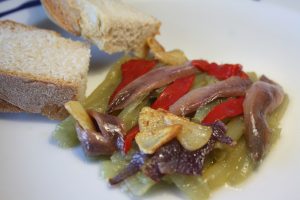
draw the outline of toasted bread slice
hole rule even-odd
[[[20,112],[22,111],[36,113],[40,113],[52,119],[62,119],[68,115],[63,105],[70,100],[82,100],[85,94],[88,66],[89,66],[90,52],[89,46],[80,42],[76,42],[63,38],[55,32],[24,25],[11,21],[0,21],[0,100],[0,111],[5,112]]]
[[[138,10],[124,3],[120,0],[59,0],[61,1],[53,0],[42,0],[42,3],[49,16],[53,21],[66,30],[76,35],[80,35],[94,43],[102,50],[111,53],[125,51],[129,52],[132,51],[141,56],[145,54],[146,50],[146,39],[154,36],[159,33],[160,23],[157,19]]]

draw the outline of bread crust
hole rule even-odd
[[[29,78],[29,76],[20,75],[11,73],[0,72],[0,100],[1,98],[0,107],[0,111],[7,112],[23,112],[40,113],[46,116],[51,119],[56,119],[60,120],[65,118],[68,114],[64,107],[64,103],[70,100],[76,100],[78,95],[78,88],[75,86],[68,83],[56,82],[51,81],[46,79],[42,80]]]
[[[50,30],[40,29],[36,27],[23,24],[14,21],[7,19],[9,20],[0,20],[0,28],[6,28],[10,30],[12,32],[16,32],[16,33],[20,32],[20,29],[24,30],[29,31],[39,30],[46,31],[50,34],[52,34],[57,37],[61,37],[62,36],[58,33],[52,30]]]
[[[60,26],[69,32],[76,35],[81,35],[81,31],[79,23],[80,19],[80,12],[74,5],[73,7],[74,3],[73,0],[42,0],[42,5],[44,6],[45,10],[50,18],[51,18]]]
[[[64,107],[60,107],[51,105],[52,106],[45,106],[42,111],[41,114],[48,117],[49,118],[55,120],[62,120],[66,118],[69,114],[68,113]],[[27,112],[5,101],[0,99],[0,112],[9,113],[16,113]]]
[[[1,99],[0,100],[0,112],[16,113],[20,112],[24,112],[24,111],[17,107]]]

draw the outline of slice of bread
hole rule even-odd
[[[147,38],[152,37],[159,33],[160,23],[157,19],[138,10],[124,3],[120,0],[59,0],[61,1],[53,0],[42,0],[42,3],[49,16],[53,21],[66,30],[76,35],[80,35],[94,43],[102,50],[111,53],[126,51],[128,52],[133,51],[136,55],[141,56],[145,55],[147,49],[146,46],[146,42]]]
[[[89,46],[80,42],[76,42],[63,38],[55,32],[24,25],[11,21],[0,21],[0,104],[0,111],[5,112],[24,112],[40,113],[52,119],[62,119],[68,115],[64,107],[64,103],[70,100],[82,100],[85,95],[88,68],[90,57],[90,51]]]

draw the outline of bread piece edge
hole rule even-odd
[[[88,35],[84,32],[91,32],[89,31],[85,31],[85,26],[83,18],[83,14],[81,9],[79,5],[73,0],[64,0],[60,1],[52,0],[43,0],[41,1],[45,11],[50,19],[62,28],[71,33],[77,35],[81,36],[98,46],[99,49],[104,51],[110,54],[124,51],[125,52],[129,52],[133,51],[136,56],[141,57],[145,57],[148,52],[148,47],[145,41],[150,37],[154,37],[160,33],[161,22],[150,15],[151,21],[145,21],[142,26],[148,27],[152,27],[150,32],[146,33],[139,42],[139,45],[128,45],[128,41],[125,45],[123,44],[115,44],[118,42],[115,42],[113,36],[107,35],[108,34],[103,35],[100,30],[99,34],[103,36],[100,37],[92,35]],[[140,31],[140,25],[136,28],[139,29]],[[107,39],[108,37],[113,39]],[[111,29],[113,30],[113,26]]]
[[[7,112],[22,112],[39,113],[51,119],[61,120],[68,116],[68,114],[64,107],[64,103],[71,100],[77,100],[81,98],[79,93],[80,89],[79,90],[80,85],[76,85],[69,83],[65,83],[60,81],[40,78],[34,78],[29,75],[18,73],[6,72],[0,71],[0,82],[2,83],[0,86],[0,98],[2,101],[2,108],[0,105],[0,111]]]
[[[74,1],[72,0],[63,0],[59,1],[55,0],[41,0],[43,6],[46,13],[51,20],[55,22],[62,28],[71,33],[75,35],[81,35],[81,31],[79,23],[80,19],[80,12],[74,5]]]

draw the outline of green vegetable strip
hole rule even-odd
[[[226,135],[230,137],[235,141],[239,141],[239,140],[243,135],[245,131],[245,129],[244,118],[241,116],[237,117],[236,117],[230,120],[226,125],[227,128]],[[215,147],[215,148],[222,149],[222,150],[228,146],[225,144],[217,143]]]
[[[113,161],[109,160],[103,160],[102,162],[101,160],[100,167],[100,174],[101,178],[107,179],[106,180],[117,175],[119,171],[123,168],[127,166],[126,165],[124,166],[122,165],[118,166],[115,164],[111,162]],[[119,169],[120,167],[121,169]]]
[[[191,176],[181,175],[177,174],[179,175],[174,175],[170,176],[170,177],[172,181],[188,198],[192,200],[203,200],[208,199],[210,192],[210,190],[206,182],[205,183],[201,176]]]
[[[205,73],[198,73],[196,76],[192,87],[191,90],[202,87],[215,83],[218,81],[217,79],[213,77],[208,75]]]
[[[123,122],[125,130],[126,131],[130,130],[133,127],[137,124],[139,114],[142,108],[150,105],[150,102],[148,98],[145,99],[145,97],[141,97],[122,110],[122,112],[118,115],[119,119]]]
[[[145,194],[147,192],[157,183],[153,181],[153,180],[146,176],[141,172],[138,172],[137,174],[128,178],[124,181],[123,188],[128,191],[132,194],[136,196],[141,196]]]
[[[95,109],[100,112],[104,112],[107,108],[109,99],[114,90],[118,85],[121,80],[121,74],[120,67],[122,63],[130,59],[130,57],[125,56],[118,61],[110,70],[107,75],[105,79],[87,98],[83,103],[84,107],[88,109]],[[57,141],[58,145],[62,147],[67,148],[73,147],[79,144],[76,133],[75,128],[75,121],[72,117],[68,117],[55,127],[56,128],[53,133],[53,137],[55,141]]]
[[[228,124],[225,126],[227,126],[227,130],[226,135],[227,135],[233,139],[234,141],[238,141],[242,136],[244,134],[245,128],[244,120],[242,116],[238,116],[240,117],[236,117],[230,120]]]
[[[203,177],[205,181],[207,181],[208,184],[210,189],[215,189],[225,184],[227,181],[229,177],[233,176],[234,173],[236,173],[236,169],[239,164],[239,163],[244,156],[246,156],[246,146],[244,141],[240,140],[236,146],[234,148],[228,149],[228,153],[223,160],[217,162],[211,166],[203,173]]]
[[[206,85],[207,85],[206,79],[205,78],[205,74],[203,73],[200,73],[196,74],[193,84],[192,88],[190,89],[192,90],[197,88],[202,87]]]
[[[236,166],[235,171],[232,172],[229,177],[227,181],[228,184],[234,186],[235,186],[243,182],[252,172],[254,167],[252,163],[252,161],[249,156],[248,156],[246,152],[242,155],[239,161]]]
[[[53,133],[53,138],[58,144],[60,146],[64,148],[74,147],[75,146],[79,144],[79,142],[76,134],[75,125],[75,121],[73,117],[70,116],[57,125]]]
[[[247,72],[247,74],[249,77],[251,81],[256,82],[258,79],[258,77],[256,73],[254,72]]]
[[[133,152],[132,150],[130,153],[125,156],[119,152],[114,153],[111,157],[111,160],[106,160],[101,162],[100,166],[101,176],[106,179],[113,177],[118,174],[119,170],[120,171],[128,165],[131,159]],[[153,180],[146,176],[141,172],[140,172],[135,175],[128,178],[122,183],[121,182],[121,187],[125,190],[131,193],[136,196],[140,196],[146,193],[155,183]]]
[[[279,124],[286,110],[289,103],[289,99],[287,95],[286,94],[282,104],[275,110],[274,111],[267,119],[269,126],[272,131],[272,138],[271,136],[272,143],[275,143],[277,139],[278,139],[280,135],[281,129],[279,126]]]
[[[106,76],[104,81],[89,95],[83,103],[84,107],[90,109],[95,109],[99,111],[100,112],[105,112],[108,106],[108,102],[110,97],[114,91],[115,89],[119,84],[121,80],[121,71],[120,69],[122,64],[130,59],[130,57],[125,56],[115,63]]]
[[[105,160],[101,162],[100,166],[101,176],[106,179],[108,179],[115,176],[124,168],[129,164],[129,161],[126,159],[127,157],[128,156],[124,157],[120,152],[116,152],[111,156],[110,160]]]

